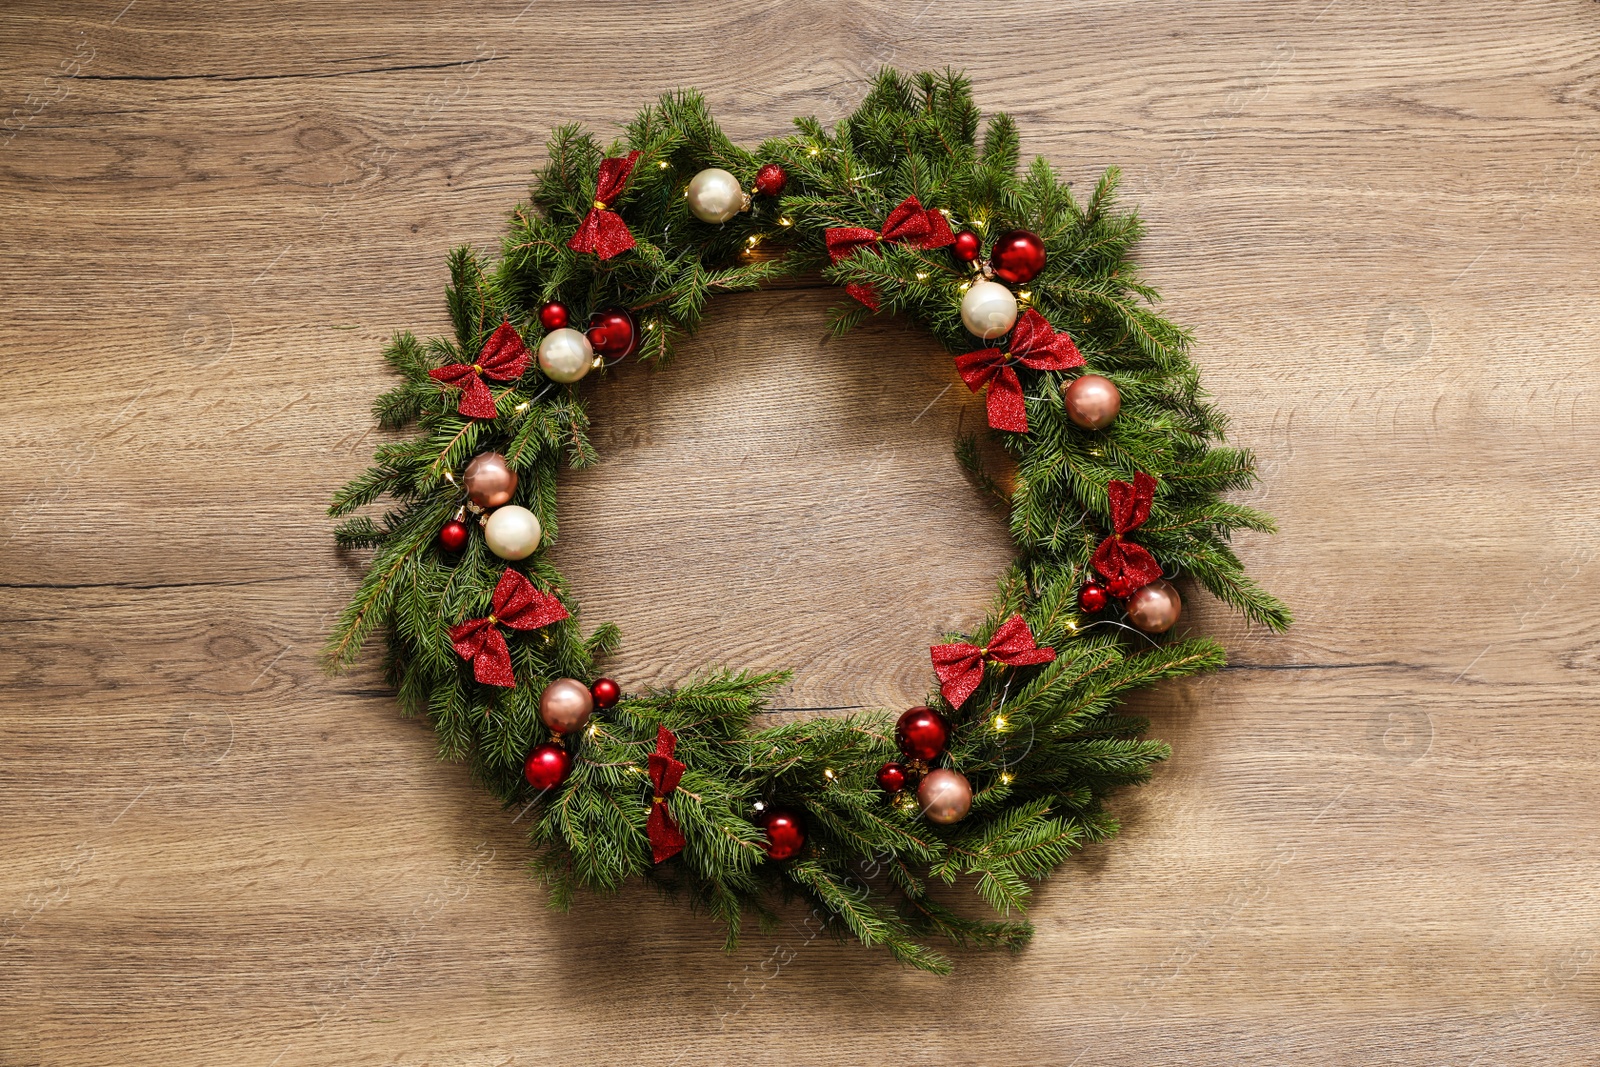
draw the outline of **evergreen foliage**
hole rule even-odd
[[[400,381],[373,404],[380,426],[417,432],[378,449],[373,466],[334,497],[340,548],[371,553],[365,577],[328,643],[329,665],[344,668],[378,630],[387,634],[387,672],[405,712],[429,716],[443,757],[465,760],[507,804],[534,804],[535,870],[560,908],[580,889],[610,891],[641,875],[714,916],[736,945],[744,916],[770,923],[778,900],[798,896],[834,920],[835,929],[920,968],[944,972],[950,963],[926,941],[1014,947],[1026,942],[1028,888],[1084,845],[1117,831],[1103,803],[1110,790],[1143,781],[1169,750],[1117,707],[1131,689],[1222,665],[1222,648],[1205,637],[1158,642],[1080,617],[1076,603],[1095,545],[1110,530],[1105,483],[1144,470],[1160,479],[1151,517],[1136,536],[1171,573],[1190,577],[1253,622],[1282,630],[1289,612],[1248,578],[1228,541],[1234,529],[1272,530],[1268,516],[1221,497],[1254,481],[1253,456],[1223,443],[1224,419],[1201,392],[1188,334],[1162,317],[1130,257],[1143,229],[1137,215],[1116,208],[1114,170],[1080,201],[1041,158],[1021,170],[1018,128],[1005,114],[983,122],[960,75],[881,73],[859,110],[829,131],[813,118],[751,153],[729,142],[694,92],[671,93],[641,112],[620,142],[605,147],[577,126],[556,129],[528,204],[517,207],[498,259],[462,249],[451,255],[447,298],[455,335],[427,340],[397,333],[384,354]],[[908,194],[989,239],[1018,226],[1043,237],[1049,263],[1027,287],[1027,301],[1073,338],[1093,371],[1115,379],[1125,402],[1108,430],[1085,432],[1067,419],[1060,392],[1069,374],[1021,369],[1030,433],[997,435],[1019,466],[1014,493],[982,480],[1008,507],[1017,556],[972,639],[980,644],[1012,613],[1022,613],[1055,662],[1016,670],[990,668],[979,691],[958,710],[929,697],[957,727],[944,762],[974,783],[973,813],[954,827],[937,827],[876,789],[874,770],[895,755],[890,711],[759,728],[758,716],[782,675],[714,671],[670,689],[627,695],[580,739],[572,775],[550,795],[535,797],[521,776],[526,753],[549,736],[536,714],[540,690],[559,676],[590,680],[621,637],[611,625],[586,630],[561,577],[542,551],[520,565],[539,588],[559,592],[574,616],[537,632],[508,633],[517,687],[482,687],[450,646],[449,626],[485,614],[503,563],[475,536],[459,554],[442,551],[435,535],[463,502],[458,473],[477,452],[499,450],[521,476],[515,500],[538,514],[548,544],[558,538],[557,471],[595,462],[581,388],[548,381],[534,365],[517,383],[491,385],[501,416],[484,422],[456,414],[456,394],[426,377],[430,367],[471,360],[502,320],[538,346],[540,304],[559,299],[581,324],[602,307],[629,307],[642,327],[641,359],[665,360],[718,293],[753,289],[781,274],[819,269],[829,282],[874,284],[884,307],[926,326],[955,354],[978,347],[962,327],[957,304],[972,271],[949,253],[892,245],[829,265],[822,236],[829,226],[878,226]],[[606,262],[565,246],[592,201],[599,160],[634,149],[642,153],[618,209],[639,244]],[[766,161],[787,170],[785,195],[715,227],[689,214],[682,191],[693,173],[713,165],[733,172],[748,189]],[[645,828],[650,789],[644,766],[660,723],[675,731],[687,774],[668,802],[689,843],[678,857],[653,866]],[[802,809],[811,836],[804,856],[768,862],[752,815],[757,800]],[[937,887],[966,878],[999,918],[984,921],[950,909]],[[833,314],[833,329],[846,331],[869,313],[853,301]],[[977,472],[974,442],[961,441],[958,458]],[[383,497],[393,509],[376,519],[362,512]]]

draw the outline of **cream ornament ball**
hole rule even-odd
[[[569,328],[550,331],[540,342],[537,352],[537,360],[543,372],[554,381],[562,383],[573,383],[583,378],[593,366],[594,356],[592,345],[582,332]]]
[[[973,283],[961,300],[960,313],[966,329],[975,336],[988,340],[1002,336],[1012,329],[1018,316],[1018,305],[1015,297],[1005,285],[986,280]]]
[[[498,508],[491,513],[484,525],[485,542],[493,553],[503,559],[515,561],[529,557],[539,546],[542,535],[541,525],[537,517],[528,509],[517,505],[509,505]]]
[[[739,181],[731,172],[718,168],[700,170],[691,180],[686,191],[689,208],[696,218],[708,223],[717,224],[726,222],[748,207],[750,199],[741,187]]]

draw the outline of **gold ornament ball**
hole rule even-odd
[[[1094,430],[1102,429],[1111,423],[1120,410],[1120,394],[1115,384],[1103,376],[1086,373],[1069,384],[1064,391],[1064,400],[1067,413],[1072,422],[1082,428]]]
[[[746,198],[737,178],[728,171],[718,168],[710,168],[699,171],[691,180],[685,192],[691,212],[702,221],[714,224],[724,223],[731,219],[743,209]]]
[[[537,352],[537,360],[541,369],[551,380],[561,383],[570,384],[582,379],[592,368],[594,361],[594,352],[590,342],[584,333],[569,327],[550,331],[540,342]]]
[[[1181,613],[1181,600],[1175,587],[1163,579],[1159,579],[1134,592],[1126,603],[1126,611],[1130,622],[1141,631],[1154,634],[1164,633],[1177,622]]]
[[[539,716],[544,725],[553,732],[559,734],[571,734],[582,730],[589,722],[593,709],[593,697],[588,687],[575,679],[563,678],[550,683],[542,692],[539,703]]]
[[[968,780],[960,773],[949,769],[938,769],[926,774],[917,789],[917,798],[924,815],[929,821],[943,825],[953,824],[964,818],[970,810],[972,801],[972,789]]]
[[[539,546],[542,535],[541,525],[537,517],[528,509],[515,505],[501,507],[492,512],[484,524],[484,535],[486,544],[495,555],[505,560],[521,560],[532,554]]]
[[[1002,336],[1011,330],[1018,318],[1018,305],[1015,297],[1005,285],[983,279],[972,284],[961,300],[960,313],[964,326],[973,335],[987,340]]]
[[[509,466],[504,456],[494,451],[477,455],[467,466],[464,473],[464,480],[469,499],[479,508],[495,508],[508,503],[512,498],[518,482],[518,476]]]

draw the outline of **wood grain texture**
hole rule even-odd
[[[1600,1029],[1600,767],[1596,376],[1600,9],[1579,0],[990,3],[500,4],[95,2],[8,4],[0,20],[0,256],[5,264],[0,677],[0,1064],[613,1064],[1539,1064],[1592,1062]],[[661,90],[698,85],[732,137],[751,144],[805,113],[838,119],[879,65],[968,68],[982,107],[1016,114],[1025,144],[1082,184],[1115,163],[1152,229],[1142,258],[1173,316],[1197,329],[1203,372],[1266,476],[1251,498],[1277,514],[1283,533],[1241,544],[1252,571],[1296,608],[1298,627],[1282,638],[1249,631],[1206,602],[1188,618],[1229,643],[1229,670],[1141,695],[1137,704],[1176,752],[1151,785],[1117,799],[1126,830],[1039,890],[1036,942],[1018,957],[962,955],[956,979],[934,980],[792,924],[724,956],[708,923],[637,888],[554,917],[525,875],[520,828],[397,712],[373,669],[324,678],[313,654],[356,577],[331,549],[323,503],[370,455],[381,342],[394,328],[443,329],[444,253],[457,242],[493,243],[556,123],[612,127]],[[949,441],[982,415],[931,341],[893,320],[824,342],[828,292],[802,287],[720,299],[700,339],[669,369],[625,371],[591,393],[604,464],[566,482],[560,552],[589,619],[621,623],[625,683],[669,682],[707,663],[797,668],[777,714],[912,702],[926,688],[929,635],[976,618],[1008,550],[1001,519],[957,476]]]

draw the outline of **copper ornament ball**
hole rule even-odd
[[[544,725],[553,732],[559,734],[569,734],[579,732],[588,724],[594,708],[593,697],[588,687],[575,679],[563,678],[550,683],[542,692],[539,703],[539,716]]]
[[[513,497],[518,481],[517,475],[509,466],[504,456],[495,452],[488,452],[479,455],[469,462],[464,472],[464,483],[470,501],[480,508],[495,508],[508,503]]]
[[[1177,590],[1168,582],[1162,579],[1157,580],[1135,591],[1126,602],[1126,610],[1130,623],[1143,632],[1156,634],[1163,633],[1172,627],[1180,617],[1182,604]]]
[[[1064,392],[1064,400],[1067,413],[1072,422],[1081,428],[1097,430],[1109,425],[1120,411],[1120,393],[1115,384],[1101,375],[1087,374],[1077,378],[1067,386]]]
[[[967,779],[958,772],[943,768],[932,771],[924,777],[917,790],[917,797],[923,813],[931,822],[943,825],[953,824],[964,818],[971,809],[972,789]]]

